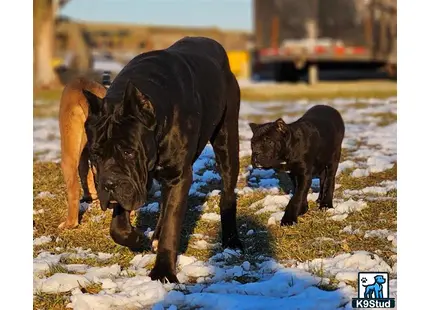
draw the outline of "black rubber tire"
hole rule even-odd
[[[299,81],[300,79],[300,70],[296,69],[293,63],[283,62],[275,65],[275,81],[278,82],[290,82],[295,83]]]

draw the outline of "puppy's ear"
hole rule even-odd
[[[281,132],[282,133],[286,133],[288,129],[287,126],[287,125],[283,120],[282,118],[278,118],[275,122],[277,131]]]
[[[258,128],[258,124],[254,123],[249,123],[249,125],[251,129],[251,130],[254,134],[257,128]]]
[[[94,115],[99,115],[102,109],[103,104],[103,100],[104,99],[100,98],[91,92],[85,89],[83,89],[83,94],[85,97],[88,103],[89,107],[89,114]]]
[[[132,114],[138,117],[140,116],[141,120],[148,129],[153,130],[156,124],[155,114],[155,110],[153,105],[149,98],[141,92],[138,88],[133,85],[131,81],[128,81],[126,87],[123,100],[123,115]]]

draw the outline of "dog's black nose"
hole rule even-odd
[[[114,191],[116,186],[116,185],[112,179],[107,179],[104,183],[104,189],[109,192],[110,191]]]

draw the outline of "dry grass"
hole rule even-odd
[[[378,173],[374,173],[366,177],[359,178],[355,178],[350,175],[351,170],[345,170],[344,173],[340,174],[339,178],[337,179],[337,183],[341,183],[341,187],[337,191],[342,191],[346,189],[354,190],[355,189],[359,189],[370,186],[376,186],[380,183],[385,180],[397,180],[397,163],[395,163],[393,167],[382,172]]]
[[[254,85],[245,86],[241,87],[241,94],[242,100],[251,101],[288,100],[306,99],[310,100],[315,99],[326,99],[342,97],[349,98],[349,97],[372,98],[384,98],[397,95],[397,83],[389,81],[373,81],[345,82],[337,81],[335,82],[322,82],[316,85],[312,86],[305,84],[290,84],[286,83],[276,84]],[[43,101],[33,106],[33,115],[36,117],[50,117],[58,115],[58,110],[59,106],[58,102],[61,96],[62,88],[51,90],[43,90],[34,92],[34,100],[38,100]],[[364,104],[357,103],[357,108],[365,108]],[[275,117],[279,114],[270,112],[268,116]],[[299,115],[300,113],[296,114],[294,112],[291,116]]]
[[[57,293],[51,294],[40,292],[35,292],[33,299],[33,309],[38,310],[62,310],[71,309],[66,307],[70,300],[70,296],[71,296],[70,292],[64,293]],[[88,284],[84,287],[80,286],[80,290],[85,294],[95,294],[99,293],[102,289],[101,284],[92,282]]]
[[[373,98],[384,98],[397,95],[397,83],[390,81],[371,81],[345,82],[337,81],[335,82],[320,82],[319,84],[311,86],[307,84],[289,84],[285,83],[279,84],[249,85],[241,88],[241,96],[243,100],[252,101],[281,100],[314,99],[348,97]]]
[[[33,309],[36,310],[65,310],[70,308],[66,308],[66,305],[70,302],[69,299],[71,294],[69,293],[63,293],[51,294],[39,292],[38,292],[34,295],[33,302]]]
[[[255,215],[248,207],[254,202],[264,198],[265,194],[260,191],[249,195],[240,196],[238,200],[238,227],[246,249],[246,257],[250,259],[261,254],[272,256],[278,260],[291,259],[303,261],[319,257],[328,257],[343,252],[347,249],[354,250],[362,249],[373,250],[378,249],[381,244],[390,244],[383,240],[365,239],[356,235],[351,236],[339,234],[340,230],[347,225],[358,225],[362,230],[383,228],[395,229],[396,211],[396,200],[368,201],[369,208],[351,215],[345,221],[337,222],[329,220],[327,213],[319,210],[314,202],[310,202],[310,211],[299,219],[299,224],[291,227],[267,226],[268,214]],[[42,191],[49,191],[56,196],[52,198],[34,199],[34,210],[45,209],[44,213],[35,215],[36,227],[35,237],[50,235],[62,240],[34,247],[34,256],[42,249],[54,251],[57,246],[73,252],[75,247],[91,248],[93,252],[116,253],[113,257],[103,262],[96,259],[67,259],[61,263],[84,263],[97,266],[117,263],[124,267],[128,266],[129,261],[135,254],[127,249],[117,245],[111,240],[109,233],[110,211],[104,213],[96,206],[85,213],[80,226],[75,230],[58,231],[57,226],[66,214],[65,190],[58,164],[46,163],[35,163],[34,168],[34,195]],[[189,197],[189,206],[183,226],[181,248],[186,255],[192,255],[204,260],[215,254],[210,250],[201,250],[188,246],[195,240],[189,235],[197,233],[205,235],[211,243],[220,242],[220,223],[200,220],[200,213],[191,208],[197,205],[201,205],[205,200]],[[385,180],[395,180],[397,176],[397,164],[391,169],[362,178],[354,178],[343,172],[336,181],[342,185],[336,192],[341,192],[345,189],[358,189],[368,186],[374,186]],[[142,231],[148,227],[155,228],[156,216],[152,213],[141,213],[135,222]],[[219,213],[219,197],[211,197],[208,201],[209,209],[206,211]],[[333,238],[334,241],[314,242],[319,237]],[[258,233],[246,237],[246,232],[251,229]],[[243,158],[242,167],[246,167],[249,161]],[[396,191],[391,191],[389,196],[396,197]],[[100,221],[92,221],[96,217]],[[149,243],[147,247],[149,253]]]
[[[91,294],[98,294],[102,289],[102,285],[99,283],[92,283],[88,284],[84,287],[80,286],[82,293]]]
[[[45,118],[46,117],[57,117],[59,113],[59,99],[57,100],[47,101],[43,101],[42,100],[43,104],[35,104],[34,102],[33,109],[33,117]]]
[[[378,123],[376,124],[379,126],[386,126],[397,122],[397,114],[391,113],[375,113],[371,114],[368,115],[375,117],[376,117],[380,119]]]
[[[245,248],[244,256],[237,261],[228,262],[239,264],[243,261],[258,262],[260,255],[270,256],[280,261],[290,259],[305,261],[321,257],[329,257],[342,253],[358,250],[365,250],[379,254],[386,262],[393,253],[391,244],[387,239],[373,238],[364,239],[364,231],[374,229],[383,229],[396,230],[397,204],[395,200],[385,201],[368,201],[368,208],[350,215],[346,220],[339,222],[330,220],[327,213],[318,209],[315,203],[310,202],[310,211],[299,219],[299,224],[291,227],[267,226],[268,214],[255,215],[255,210],[248,209],[252,203],[264,198],[265,193],[257,192],[250,195],[242,196],[238,198],[238,224],[239,232]],[[118,246],[111,240],[108,230],[110,218],[109,210],[105,214],[97,208],[90,209],[83,217],[82,223],[77,229],[70,231],[60,231],[56,228],[65,215],[66,203],[60,170],[57,164],[45,164],[35,163],[34,168],[34,194],[48,190],[56,196],[52,198],[35,199],[34,209],[44,209],[45,213],[35,215],[37,231],[34,236],[50,235],[61,238],[61,242],[54,242],[34,247],[34,256],[42,249],[55,252],[55,247],[62,247],[65,251],[74,252],[75,247],[91,248],[93,252],[101,252],[118,254],[105,261],[101,261],[95,258],[77,259],[63,259],[60,264],[82,263],[94,266],[104,266],[117,263],[126,268],[135,254],[126,248]],[[196,249],[191,246],[197,239],[189,235],[198,233],[206,236],[206,241],[212,243],[220,242],[220,223],[201,220],[199,212],[189,209],[187,213],[182,232],[181,252],[205,261],[220,249]],[[344,173],[336,181],[344,188],[352,189],[375,185],[384,180],[396,179],[396,166],[392,169],[363,178],[352,178]],[[35,309],[63,309],[67,303],[64,298],[68,299],[68,294],[47,294],[37,293],[35,299]],[[155,228],[156,216],[148,213],[142,213],[137,219],[138,226],[143,230],[147,227]],[[218,196],[208,199],[209,211],[219,213]],[[362,233],[353,235],[339,232],[347,225],[352,225],[353,229],[360,228]],[[328,283],[320,283],[319,288],[327,290],[334,290],[337,282],[333,280]],[[59,264],[51,267],[48,275],[65,271],[63,266]],[[85,288],[88,293],[95,293],[102,288],[96,285]],[[252,282],[258,279],[242,277],[234,280],[244,283]],[[203,200],[190,199],[189,207],[203,203]],[[92,221],[93,217],[105,215],[99,222]],[[245,235],[251,228],[255,234],[249,236]],[[247,166],[247,160],[242,161],[243,166]],[[396,196],[396,190],[389,195]]]

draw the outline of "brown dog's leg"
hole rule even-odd
[[[88,103],[83,93],[83,89],[89,90],[101,98],[105,96],[106,90],[102,85],[96,82],[82,78],[78,78],[67,85],[64,89],[60,101],[59,122],[61,141],[61,166],[67,190],[68,212],[66,220],[59,225],[59,228],[73,228],[78,226],[79,214],[79,189],[78,170],[81,177],[81,183],[84,190],[84,197],[96,198],[97,197],[92,170],[88,166],[88,153],[82,153],[87,141],[84,125],[88,115]]]
[[[78,168],[78,160],[70,157],[67,157],[61,161],[61,166],[66,185],[67,190],[68,210],[66,221],[61,223],[58,228],[73,228],[78,226],[79,206],[79,185],[77,172]]]
[[[68,204],[68,212],[66,220],[59,225],[59,228],[73,228],[78,226],[79,206],[79,192],[78,169],[80,156],[82,152],[82,147],[81,143],[82,137],[82,121],[72,117],[66,121],[68,122],[67,132],[62,133],[61,138],[61,166],[64,178],[66,184]]]

